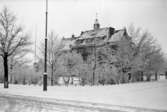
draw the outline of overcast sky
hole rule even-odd
[[[93,25],[96,13],[98,13],[98,17],[101,27],[113,27],[117,29],[120,29],[133,23],[136,27],[140,27],[151,32],[161,46],[164,52],[167,53],[167,1],[163,0],[48,0],[49,4],[49,8],[48,19],[49,24],[48,26],[49,32],[53,31],[60,36],[70,37],[72,34],[79,35],[81,31],[89,30],[93,28]],[[17,15],[18,20],[19,24],[23,25],[28,32],[29,32],[34,39],[35,36],[35,31],[37,31],[38,41],[43,40],[44,38],[45,26],[45,0],[0,0],[0,11],[5,6],[9,7],[9,9]]]

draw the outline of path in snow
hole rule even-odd
[[[0,94],[0,107],[1,111],[0,112],[39,112],[167,112],[162,110],[149,109],[132,107],[119,106],[113,105],[109,105],[93,103],[84,102],[70,101],[60,100],[44,98],[34,97],[30,97],[18,95]]]
[[[124,111],[116,110],[112,109],[108,109],[99,107],[91,106],[86,106],[78,104],[72,105],[74,104],[69,103],[65,103],[60,101],[49,101],[49,99],[46,99],[31,97],[16,96],[10,95],[4,95],[0,94],[0,112],[126,112]]]
[[[8,86],[11,88],[7,89],[3,89],[3,85],[1,83],[0,88],[0,93],[4,94],[8,93],[9,94],[19,95],[28,96],[32,96],[44,98],[58,99],[65,100],[83,101],[85,102],[100,103],[114,105],[128,106],[146,108],[167,110],[167,81],[160,81],[158,82],[147,82],[143,83],[125,84],[109,86],[87,86],[83,87],[79,86],[71,86],[67,87],[61,86],[48,87],[48,91],[47,92],[43,92],[42,90],[42,86],[30,86],[16,85],[12,85]]]

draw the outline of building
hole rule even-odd
[[[62,39],[62,43],[64,46],[62,50],[65,51],[69,51],[73,50],[76,51],[82,55],[84,60],[87,60],[87,57],[91,54],[98,48],[104,46],[108,44],[114,49],[118,44],[121,40],[127,40],[132,39],[128,36],[126,28],[124,28],[120,30],[116,30],[115,28],[109,27],[105,27],[101,28],[97,18],[96,17],[95,22],[93,25],[93,29],[85,31],[82,31],[80,35],[77,37],[76,38],[73,34],[71,38],[64,38]]]
[[[124,45],[125,47],[123,51],[126,51],[126,49],[134,51],[133,50],[134,47],[135,49],[135,44],[131,39],[131,38],[128,34],[126,28],[125,28],[118,30],[114,29],[116,28],[108,27],[100,27],[100,24],[97,18],[96,18],[94,23],[93,25],[93,29],[85,31],[81,31],[80,35],[76,37],[77,36],[73,35],[69,38],[64,38],[62,39],[62,43],[64,46],[62,50],[66,52],[73,51],[75,51],[81,54],[83,58],[84,61],[87,61],[89,55],[94,55],[95,59],[96,57],[96,55],[97,49],[103,47],[107,45],[108,46],[113,49],[112,58],[112,68],[116,67],[118,65],[114,62],[117,62],[116,56],[115,54],[118,48],[119,48],[119,44],[122,44],[122,41],[124,41],[126,45]],[[158,74],[158,80],[167,79],[167,71],[166,73],[164,72],[166,74]],[[147,80],[147,77],[142,74],[140,76],[139,74],[137,79],[142,80],[142,79]],[[157,76],[153,75],[151,76],[151,80],[155,80]],[[96,60],[94,66],[94,70],[95,72],[96,66]],[[131,73],[129,73],[129,80],[131,80]],[[126,61],[126,56],[124,56],[125,58]],[[140,61],[140,58],[139,59]],[[128,59],[127,60],[128,62]]]
[[[81,54],[83,58],[84,61],[87,61],[89,56],[91,55],[95,58],[94,60],[96,60],[96,54],[98,49],[102,47],[109,46],[113,49],[112,58],[113,64],[117,61],[115,57],[114,59],[116,51],[120,43],[124,40],[128,43],[126,47],[128,48],[126,49],[130,49],[132,48],[131,44],[129,44],[130,41],[131,43],[131,37],[129,36],[128,35],[126,28],[125,28],[118,30],[114,29],[116,28],[108,27],[100,27],[100,24],[97,18],[96,18],[94,23],[93,25],[93,29],[85,31],[81,31],[80,35],[76,37],[77,36],[73,35],[69,38],[63,38],[62,40],[62,44],[63,46],[62,51],[65,52],[76,51],[76,52]],[[94,61],[93,73],[93,77],[95,76],[96,62],[97,61]]]

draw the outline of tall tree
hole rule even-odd
[[[27,52],[28,48],[26,47],[29,46],[31,44],[29,40],[28,35],[25,35],[21,26],[16,25],[16,16],[12,13],[5,7],[0,14],[0,57],[1,55],[3,59],[4,73],[4,88],[8,88],[8,58],[12,55],[17,52]]]
[[[113,79],[116,79],[114,83],[119,83],[131,81],[138,81],[142,80],[143,74],[145,72],[146,76],[150,77],[150,72],[152,72],[156,73],[162,68],[163,64],[163,54],[161,51],[161,49],[153,37],[149,32],[145,31],[143,31],[139,28],[135,29],[132,25],[129,29],[128,35],[116,35],[116,38],[121,38],[116,43],[111,45],[107,45],[97,50],[97,58],[98,68],[100,72],[103,72],[100,74],[109,74],[114,76]],[[105,69],[103,69],[106,64],[107,64],[109,70]],[[105,81],[104,77],[102,77],[102,81]],[[112,72],[110,73],[106,71],[108,71],[113,71],[113,74]]]
[[[105,45],[107,46],[104,46],[100,48],[97,49],[97,68],[96,73],[97,71],[96,81],[97,79],[96,83],[99,83],[104,85],[105,84],[113,84],[118,83],[118,75],[119,75],[117,70],[115,68],[114,63],[116,60],[116,56],[113,54],[114,50],[110,45]]]
[[[50,76],[51,80],[51,84],[53,87],[54,81],[54,73],[56,69],[56,65],[57,59],[60,55],[60,51],[61,47],[62,47],[60,42],[58,42],[59,40],[58,39],[58,35],[55,35],[54,32],[51,32],[49,36],[48,45],[48,61],[51,72],[51,78]]]
[[[162,68],[163,64],[164,57],[160,47],[157,43],[157,42],[151,34],[147,31],[143,31],[139,28],[135,28],[132,24],[129,28],[129,35],[132,37],[132,41],[136,44],[132,47],[134,48],[133,51],[132,60],[130,64],[131,68],[131,72],[141,71],[142,73],[142,75],[144,71],[147,77],[148,75],[148,80],[151,75],[150,72],[154,72],[156,73]]]
[[[56,64],[57,60],[61,53],[60,52],[61,48],[63,47],[61,42],[60,41],[57,34],[56,36],[55,33],[53,31],[49,34],[48,38],[48,42],[47,53],[47,61],[48,59],[47,63],[50,70],[50,77],[51,85],[54,85],[54,73],[56,70]],[[40,52],[41,50],[42,55],[44,55],[44,43],[41,43]],[[42,61],[43,60],[42,57],[40,57]]]
[[[70,78],[72,78],[74,76],[79,76],[79,75],[83,77],[83,70],[85,66],[83,62],[83,60],[80,54],[79,54],[75,52],[70,52],[66,53],[62,53],[60,57],[58,59],[58,63],[59,65],[57,69],[57,73],[58,75],[63,77],[65,84],[68,85],[70,80]]]

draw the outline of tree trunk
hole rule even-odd
[[[141,71],[141,81],[143,81],[143,71]]]
[[[132,77],[131,73],[128,73],[128,82],[131,82]]]
[[[53,64],[51,64],[51,86],[53,86]]]
[[[8,57],[7,53],[4,53],[3,61],[4,67],[4,88],[8,88]]]
[[[156,70],[155,75],[155,79],[157,82],[158,78],[158,74]]]
[[[72,76],[71,79],[72,80],[71,82],[72,86],[74,84],[74,80]]]

